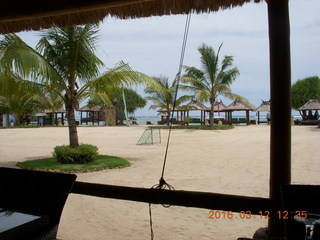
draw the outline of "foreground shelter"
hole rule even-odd
[[[281,209],[281,185],[291,184],[291,99],[290,94],[291,82],[290,39],[289,0],[267,0],[269,43],[270,69],[271,110],[272,120],[270,139],[270,177],[269,198],[265,198],[185,191],[176,191],[154,190],[137,188],[94,184],[90,183],[76,182],[72,190],[73,193],[104,197],[138,201],[157,204],[168,204],[192,207],[237,211],[250,210],[258,215],[260,211]],[[224,9],[240,6],[246,3],[259,3],[263,0],[142,0],[138,1],[134,0],[98,0],[92,1],[58,0],[53,4],[40,4],[35,0],[30,0],[19,3],[19,8],[14,1],[5,2],[0,10],[0,34],[30,30],[38,30],[55,26],[63,27],[73,25],[101,21],[108,15],[123,19],[177,14],[214,12]],[[284,237],[284,221],[273,216],[269,219],[268,232],[273,239],[280,239]]]
[[[259,125],[261,123],[267,123],[267,121],[260,121],[260,112],[269,112],[271,111],[270,106],[270,100],[268,101],[263,101],[262,99],[262,103],[255,109],[253,110],[257,112],[258,120],[257,124]]]

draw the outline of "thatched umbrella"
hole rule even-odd
[[[246,121],[245,121],[248,125],[250,122],[249,111],[253,111],[254,110],[252,106],[250,106],[247,104],[237,100],[236,100],[231,103],[231,104],[226,107],[225,111],[229,112],[228,113],[228,116],[227,121],[230,123],[232,123],[232,112],[235,111],[245,111],[246,113]],[[239,122],[238,120],[237,122]]]
[[[270,107],[270,100],[268,101],[263,101],[262,99],[262,103],[254,110],[258,113],[258,124],[260,124],[261,123],[260,118],[260,112],[269,112],[271,110]]]

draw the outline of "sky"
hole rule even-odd
[[[203,42],[217,50],[219,45],[223,43],[220,53],[220,60],[225,55],[231,55],[234,59],[234,64],[239,70],[240,74],[231,86],[233,92],[245,97],[257,107],[261,104],[261,100],[270,100],[269,63],[268,23],[267,12],[267,4],[263,2],[258,4],[251,3],[235,8],[208,14],[192,15],[184,60],[184,65],[193,66],[200,68],[200,56],[197,49]],[[107,66],[101,72],[113,67],[120,61],[128,63],[132,69],[146,74],[150,76],[157,76],[164,75],[172,81],[178,71],[183,37],[186,19],[186,15],[176,15],[129,20],[121,20],[108,17],[101,23],[97,50],[97,54]],[[292,83],[298,80],[309,76],[320,75],[320,0],[290,0],[291,53]],[[39,39],[39,32],[30,31],[17,34],[26,42],[34,48]],[[136,111],[135,116],[157,116],[156,110],[148,110],[153,103],[149,101],[146,107]],[[139,94],[146,96],[142,86],[136,88]],[[219,97],[226,105],[231,104],[231,100]]]

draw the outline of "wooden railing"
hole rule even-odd
[[[271,215],[277,211],[281,210],[281,201],[277,201],[266,198],[233,195],[216,193],[202,192],[175,190],[161,190],[131,187],[109,185],[83,182],[76,181],[72,189],[72,193],[105,198],[110,198],[122,200],[126,200],[156,204],[164,204],[189,207],[201,208],[219,210],[232,211],[234,212],[249,211],[253,214],[261,215]]]

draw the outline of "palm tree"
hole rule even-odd
[[[42,96],[38,99],[39,106],[39,110],[43,111],[46,110],[50,110],[51,114],[50,120],[51,118],[51,123],[53,126],[55,122],[54,121],[53,122],[55,113],[61,111],[62,108],[63,110],[64,103],[63,99],[60,98],[55,91],[51,91],[47,92],[44,92]]]
[[[217,54],[213,49],[213,48],[203,43],[198,49],[201,56],[200,58],[202,70],[195,67],[184,66],[186,73],[180,80],[188,85],[181,85],[181,88],[195,93],[197,99],[201,102],[210,102],[210,125],[212,126],[214,123],[214,106],[216,98],[220,95],[233,99],[237,98],[243,100],[241,96],[232,93],[230,86],[239,74],[238,68],[232,66],[233,62],[233,56],[225,56],[219,66],[219,55],[222,44],[219,46]]]
[[[154,109],[159,108],[164,111],[168,113],[167,122],[168,125],[170,121],[170,114],[172,110],[174,102],[177,84],[176,86],[176,80],[172,82],[172,84],[169,83],[169,81],[168,77],[162,76],[158,77],[153,77],[153,79],[162,87],[156,89],[152,86],[148,86],[145,90],[145,94],[146,93],[151,95],[145,98],[149,100],[153,101],[153,106],[149,107]],[[176,99],[176,103],[175,105],[176,107],[180,105],[184,102],[188,100],[192,99],[193,96],[183,95]]]
[[[75,110],[79,105],[79,100],[86,97],[89,93],[91,89],[98,89],[108,84],[115,85],[127,84],[130,82],[141,82],[141,74],[134,73],[128,65],[121,62],[114,68],[100,75],[99,68],[105,65],[94,53],[97,39],[98,24],[88,24],[83,26],[76,26],[64,28],[53,28],[44,32],[35,50],[30,47],[15,34],[7,34],[0,43],[1,59],[2,66],[13,71],[25,77],[29,77],[31,81],[40,83],[45,87],[48,92],[54,91],[64,102],[66,108],[69,128],[69,140],[70,146],[74,147],[79,145],[75,116]]]
[[[12,114],[15,118],[17,125],[20,125],[23,115],[28,114],[30,115],[35,108],[39,106],[39,99],[42,95],[42,89],[41,85],[35,83],[31,84],[29,82],[22,79],[12,73],[2,73],[0,76],[0,109],[2,109],[6,112]]]

